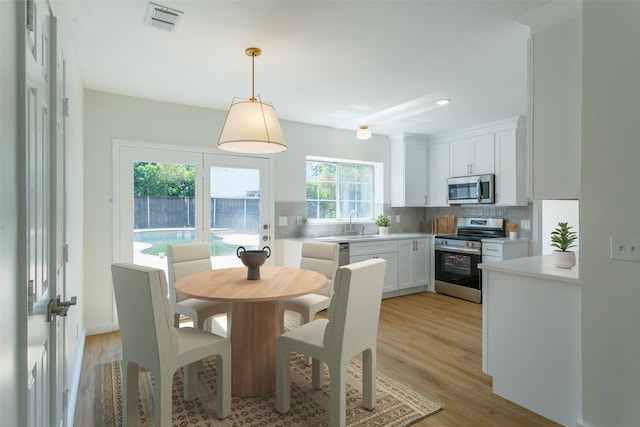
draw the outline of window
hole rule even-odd
[[[308,218],[312,220],[334,220],[347,219],[354,210],[359,219],[373,219],[377,211],[378,193],[374,190],[381,179],[382,164],[367,162],[358,162],[335,159],[316,158],[308,157],[306,163],[306,197]]]

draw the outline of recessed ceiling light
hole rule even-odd
[[[437,100],[436,103],[437,105],[442,106],[449,104],[452,101],[449,99],[439,99],[441,100]]]

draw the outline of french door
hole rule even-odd
[[[172,147],[123,141],[114,141],[114,182],[114,200],[115,260],[167,269],[166,245],[193,242],[210,242],[213,269],[242,265],[236,254],[237,248],[255,249],[269,244],[271,237],[269,183],[269,159],[242,156],[222,155],[179,149]]]

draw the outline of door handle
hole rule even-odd
[[[77,304],[77,297],[73,296],[69,301],[61,301],[61,295],[57,295],[56,299],[50,299],[48,306],[48,321],[52,321],[55,316],[57,315],[65,318],[70,307]]]

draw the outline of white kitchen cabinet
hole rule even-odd
[[[508,238],[499,238],[495,239],[482,240],[482,263],[493,262],[525,257],[528,257],[528,247],[529,239],[521,239],[511,240]]]
[[[582,402],[580,353],[581,355],[581,289],[577,266],[572,269],[560,269],[553,266],[550,255],[515,259],[497,263],[483,263],[483,371],[493,377],[493,393],[565,426],[580,425]]]
[[[401,135],[390,137],[391,181],[391,207],[425,207],[427,200],[427,150],[426,137],[408,134]]]
[[[531,40],[529,96],[531,100],[532,154],[532,187],[534,200],[555,199],[579,199],[581,180],[582,102],[582,18],[579,10],[582,2],[547,2],[546,4],[518,18],[518,22],[528,25],[531,29]],[[540,19],[543,15],[549,19]]]
[[[502,206],[524,206],[528,205],[527,186],[526,136],[526,130],[525,121],[522,116],[514,125],[517,126],[511,129],[502,130],[495,133],[495,204]]]
[[[398,240],[383,240],[374,242],[364,242],[350,243],[350,263],[358,262],[373,258],[380,258],[386,260],[385,275],[383,293],[395,291],[398,289]]]
[[[428,189],[427,198],[427,207],[443,207],[448,206],[447,199],[447,180],[450,175],[449,171],[450,165],[449,142],[445,143],[437,143],[429,144],[427,148],[428,167],[427,176]]]
[[[429,275],[428,243],[429,239],[425,238],[419,238],[417,239],[406,239],[398,241],[398,289],[405,289],[428,285]]]
[[[452,140],[450,148],[450,163],[451,177],[485,174],[493,174],[495,171],[494,133],[489,133],[453,141]]]

